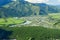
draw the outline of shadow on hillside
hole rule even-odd
[[[0,29],[0,40],[7,39],[9,39],[9,37],[12,33],[12,31],[8,31],[6,30]]]

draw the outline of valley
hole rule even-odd
[[[45,3],[32,3],[22,0],[18,0],[14,1],[14,0],[13,1],[6,4],[1,7],[0,8],[0,40],[60,40],[60,7],[58,6],[49,5]]]
[[[7,27],[9,24],[11,28],[12,27],[19,26],[17,27],[24,26],[42,26],[48,28],[54,28],[52,29],[56,28],[54,29],[59,28],[60,28],[60,27],[58,27],[60,23],[59,19],[60,20],[59,16],[60,18],[59,14],[60,16],[59,12],[58,14],[51,13],[53,14],[50,14],[46,16],[38,15],[40,16],[34,16],[22,17],[17,17],[9,18],[3,19],[5,18],[0,18],[1,22],[0,20],[0,25],[5,25],[6,23]],[[4,21],[7,20],[7,22]],[[54,26],[55,24],[55,28]]]

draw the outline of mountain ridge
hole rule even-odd
[[[5,14],[5,15],[9,16],[9,17],[12,16],[12,17],[24,17],[24,16],[34,16],[34,15],[48,15],[48,13],[57,13],[58,12],[58,9],[55,6],[51,6],[44,3],[34,4],[33,3],[29,3],[29,2],[23,0],[23,1],[20,1],[19,0],[14,2],[14,1],[10,3],[3,6],[2,8],[0,8],[0,10],[2,10],[2,12],[4,12],[3,14]],[[3,9],[3,10],[2,9]],[[0,12],[1,12],[1,11]]]

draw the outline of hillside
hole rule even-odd
[[[60,11],[60,7],[58,5],[54,6],[55,5],[50,5],[43,3],[37,3],[32,5],[39,6],[40,8],[40,14],[45,14],[50,13],[60,13],[59,9]],[[45,13],[45,12],[46,12],[47,13]]]
[[[34,4],[33,3],[29,3],[29,2],[25,1],[24,0],[20,1],[19,0],[16,1],[13,1],[3,6],[3,7],[0,7],[0,12],[1,14],[0,14],[0,17],[2,17],[2,15],[6,17],[24,17],[24,16],[33,16],[33,15],[48,15],[49,13],[59,13],[60,11],[59,11],[60,9],[57,7],[55,6],[48,5],[44,3],[34,3]],[[3,14],[2,14],[3,13]]]
[[[30,3],[26,1],[22,0],[16,0],[14,1],[13,1],[7,4],[2,6],[1,8],[0,6],[0,40],[60,40],[60,8],[58,6],[54,6],[43,3]]]
[[[6,5],[4,5],[1,9],[0,7],[1,13],[2,11],[4,15],[8,16],[17,17],[17,16],[20,17],[28,16],[35,15],[39,15],[39,10],[41,9],[37,6],[35,6],[30,3],[26,2],[16,1],[17,2],[12,2]]]

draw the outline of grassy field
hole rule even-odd
[[[52,18],[56,18],[59,19],[60,17],[60,13],[53,13],[48,15],[52,17]]]
[[[53,20],[53,22],[52,22],[54,26],[55,27],[60,28],[60,13],[51,13],[47,16],[50,16]]]
[[[0,18],[0,24],[18,24],[24,22],[26,20],[20,19],[10,18],[6,18],[7,22],[4,22],[6,21],[2,18]]]
[[[60,30],[56,29],[51,29],[47,28],[49,29],[45,28],[38,26],[40,27],[25,27],[21,26],[23,27],[12,27],[14,28],[8,27],[0,27],[0,29],[6,30],[7,32],[7,30],[12,32],[10,36],[9,37],[9,38],[13,38],[19,40],[51,40],[60,39]],[[6,34],[5,33],[5,35],[6,35]]]

